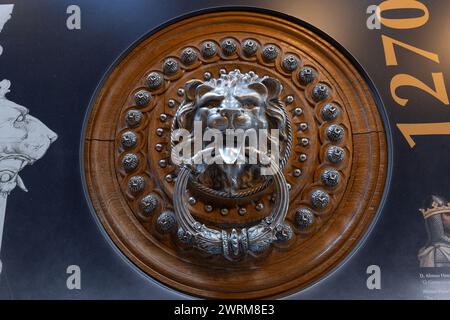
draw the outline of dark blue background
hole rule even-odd
[[[105,236],[89,209],[83,190],[80,175],[79,150],[83,120],[91,98],[101,78],[116,58],[141,36],[166,21],[192,11],[220,5],[248,5],[280,11],[308,22],[330,35],[352,53],[373,80],[383,99],[393,132],[393,175],[387,200],[379,219],[365,242],[347,262],[325,279],[290,298],[421,298],[417,252],[426,240],[423,219],[418,211],[433,193],[450,198],[449,162],[450,158],[450,136],[415,137],[416,147],[412,150],[395,127],[396,123],[450,121],[450,108],[419,90],[404,88],[399,93],[410,98],[408,107],[400,107],[393,102],[389,90],[390,79],[397,73],[408,73],[431,84],[431,72],[444,72],[447,85],[449,81],[450,52],[448,43],[450,2],[443,0],[425,1],[430,13],[430,20],[421,28],[410,30],[395,30],[383,27],[380,31],[366,29],[366,8],[381,1],[346,0],[208,1],[145,0],[5,1],[0,3],[15,3],[13,16],[0,34],[0,44],[5,48],[0,58],[0,78],[12,80],[12,91],[7,98],[29,108],[31,113],[59,134],[59,139],[35,166],[26,168],[21,175],[30,191],[26,194],[17,189],[9,196],[2,252],[3,272],[0,283],[0,297],[17,299],[58,298],[121,298],[125,299],[180,298],[188,297],[160,285],[142,273],[123,257]],[[381,40],[382,33],[440,55],[441,64],[437,64],[405,50],[397,50],[399,66],[386,68]],[[74,3],[81,7],[82,30],[69,32],[66,27],[66,7]],[[82,272],[82,291],[66,289],[66,267],[72,264],[80,265]],[[367,290],[365,269],[372,264],[380,265],[382,273],[382,290]]]

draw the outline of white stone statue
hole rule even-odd
[[[19,173],[26,165],[31,164],[40,159],[45,154],[51,143],[57,139],[57,134],[52,131],[36,118],[28,114],[28,109],[9,100],[5,96],[10,90],[11,83],[7,80],[0,81],[0,253],[1,249],[2,239],[6,209],[7,198],[11,191],[17,186],[23,190],[27,191],[23,181],[19,175]],[[2,269],[2,263],[0,259],[0,274]]]

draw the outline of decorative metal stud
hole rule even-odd
[[[159,152],[161,152],[163,149],[163,145],[158,143],[158,144],[155,145],[155,150]]]
[[[213,211],[213,207],[210,205],[205,205],[204,208],[205,211],[209,213]]]
[[[173,176],[171,174],[167,174],[165,177],[166,182],[171,183],[173,182]]]
[[[155,195],[150,194],[145,196],[141,199],[141,200],[139,204],[141,209],[144,213],[149,214],[153,213],[158,205],[158,201]]]
[[[262,203],[258,203],[255,207],[256,211],[262,211],[264,208],[264,204]]]
[[[215,43],[211,41],[207,41],[203,43],[201,47],[201,53],[204,58],[210,58],[214,56],[217,52],[217,47]]]
[[[228,215],[229,211],[227,208],[222,208],[220,211],[221,215],[225,216]]]
[[[298,228],[302,229],[306,229],[308,228],[313,224],[314,220],[314,216],[313,212],[309,209],[307,208],[298,208],[295,214],[295,222]]]
[[[165,114],[164,113],[160,114],[160,119],[163,123],[164,122],[168,119],[168,116]]]
[[[195,198],[191,196],[191,197],[188,198],[188,203],[193,206],[193,204],[194,206],[197,202]]]
[[[183,50],[181,54],[180,59],[184,64],[189,65],[195,62],[197,59],[198,58],[197,53],[193,48],[188,47]]]
[[[262,53],[263,58],[267,61],[272,61],[276,59],[278,55],[279,51],[277,47],[273,45],[269,44],[271,45],[267,45],[263,48]]]
[[[329,187],[334,187],[338,185],[340,180],[340,174],[337,170],[331,169],[327,169],[329,170],[325,170],[321,175],[321,180],[323,184]]]
[[[343,148],[336,146],[330,146],[332,147],[328,148],[326,155],[327,155],[327,159],[331,162],[336,164],[344,160],[345,156],[345,151]]]
[[[227,72],[225,68],[221,68],[219,71],[220,74],[226,74]]]
[[[209,80],[212,78],[212,74],[209,72],[205,72],[203,75],[204,80],[208,81]]]
[[[148,75],[147,79],[147,83],[148,87],[152,90],[158,89],[162,84],[163,80],[162,76],[157,72],[152,72]]]
[[[308,129],[308,124],[304,122],[301,122],[299,126],[300,130],[304,131]]]
[[[288,104],[290,104],[294,102],[294,97],[291,95],[290,95],[286,97],[285,102]]]
[[[301,155],[300,153],[299,160],[301,162],[305,162],[307,159],[307,155],[302,153]]]
[[[301,140],[301,144],[304,146],[308,146],[309,144],[309,139],[307,138],[302,138]]]
[[[145,181],[143,177],[141,176],[134,176],[130,178],[128,182],[128,186],[129,190],[133,193],[137,193],[140,192],[144,189],[145,185]]]
[[[122,134],[121,141],[122,146],[126,148],[130,148],[136,145],[137,141],[137,137],[135,133],[131,131],[127,131]]]
[[[133,110],[130,110],[126,113],[125,120],[128,126],[133,127],[134,127],[140,124],[141,121],[143,116],[142,114],[143,113],[138,110],[137,110],[131,109]]]
[[[298,67],[299,63],[299,62],[298,58],[293,55],[287,55],[283,60],[282,65],[284,70],[288,72],[293,72]]]
[[[124,170],[128,172],[133,170],[136,169],[139,164],[139,159],[137,155],[133,153],[128,153],[123,157],[122,162],[122,166],[124,169]]]
[[[286,185],[288,190],[290,191],[292,188],[291,184],[287,183]]]
[[[302,108],[298,107],[294,109],[294,114],[295,116],[299,116],[302,115],[303,111]]]
[[[174,108],[176,105],[176,101],[173,99],[169,99],[168,101],[168,105],[170,108]]]
[[[236,52],[237,46],[236,40],[229,38],[222,40],[221,47],[222,51],[225,55],[230,56],[232,55]]]
[[[339,125],[333,124],[334,125],[329,126],[326,131],[326,134],[329,140],[336,142],[342,139],[344,135],[344,129],[343,127]]]
[[[322,118],[326,121],[331,121],[336,119],[340,113],[339,108],[336,104],[332,103],[329,103],[324,106],[323,106],[321,110],[321,114]]]
[[[183,88],[179,88],[178,90],[177,88],[177,95],[181,97],[183,97],[185,92]]]
[[[317,209],[323,209],[328,206],[328,205],[330,201],[330,196],[325,192],[319,189],[314,191],[313,191],[311,195],[311,201],[313,206]]]
[[[250,39],[248,39],[243,42],[242,49],[244,53],[246,56],[250,56],[254,55],[257,51],[258,47],[258,43],[254,40]]]
[[[194,238],[192,234],[188,231],[187,231],[180,227],[177,232],[177,236],[180,242],[186,244],[186,245],[190,245],[194,242]]]
[[[158,230],[163,233],[169,232],[175,225],[176,223],[176,219],[175,214],[171,211],[165,211],[161,213],[156,222],[157,224]]]
[[[167,161],[164,159],[162,159],[158,161],[159,166],[163,168],[167,167]]]
[[[299,169],[295,169],[293,172],[293,176],[295,177],[299,177],[302,173],[303,172]]]
[[[164,132],[164,129],[162,128],[157,128],[156,131],[157,136],[162,136]]]
[[[317,74],[315,70],[313,68],[309,67],[303,67],[300,72],[299,75],[299,80],[301,84],[305,85],[309,84],[315,80],[317,76]]]
[[[143,90],[139,90],[135,95],[134,99],[137,106],[144,106],[148,104],[150,100],[151,96],[149,92]]]
[[[240,216],[243,216],[247,214],[247,209],[243,207],[242,207],[238,209],[238,212]]]
[[[293,232],[291,227],[287,224],[280,224],[276,226],[275,231],[275,236],[277,241],[283,242],[288,241],[292,238]]]
[[[317,84],[314,88],[312,92],[312,96],[315,102],[320,101],[327,99],[329,95],[329,89],[327,85],[323,84]]]
[[[179,68],[179,66],[178,61],[173,58],[169,58],[165,60],[163,64],[163,69],[164,73],[168,75],[172,75],[178,72]]]

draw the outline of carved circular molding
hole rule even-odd
[[[371,90],[352,62],[335,47],[317,34],[304,27],[281,18],[261,13],[238,11],[225,11],[198,15],[174,23],[153,33],[138,44],[120,60],[105,80],[94,101],[86,124],[83,151],[85,182],[95,211],[108,234],[123,253],[145,272],[166,285],[190,294],[212,298],[260,298],[286,294],[317,281],[340,263],[357,244],[373,219],[381,200],[386,180],[387,154],[385,131]],[[173,163],[170,156],[172,148],[171,133],[178,112],[188,101],[191,80],[211,86],[237,75],[262,84],[271,95],[273,83],[278,83],[281,89],[273,99],[284,113],[286,134],[281,153],[282,174],[277,176],[276,187],[271,178],[242,180],[236,188],[228,189],[226,178],[205,182]],[[180,212],[185,212],[191,221],[197,221],[192,233],[207,225],[220,246],[210,252],[200,250],[180,219]],[[274,207],[284,207],[276,198],[277,190],[285,190],[289,198],[284,223],[274,225],[271,213]],[[252,236],[260,228],[270,228],[269,246],[252,245]],[[237,257],[226,260],[225,253],[234,251]],[[183,186],[177,185],[179,176]],[[264,82],[269,78],[277,81]]]

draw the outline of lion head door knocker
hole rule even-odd
[[[295,23],[265,14],[241,11],[208,13],[179,21],[150,35],[123,57],[102,85],[87,118],[83,155],[86,187],[96,213],[109,235],[121,250],[143,271],[162,282],[181,291],[204,297],[231,298],[258,298],[285,294],[314,282],[339,264],[356,245],[373,219],[382,198],[387,174],[387,150],[384,126],[373,94],[365,79],[347,56],[339,51],[330,41]]]
[[[210,254],[221,254],[229,260],[249,253],[257,254],[263,251],[274,241],[287,241],[293,235],[290,226],[284,223],[288,207],[289,192],[282,170],[290,155],[292,140],[292,129],[281,96],[282,86],[278,80],[270,77],[261,78],[253,71],[243,74],[238,69],[227,73],[222,69],[220,77],[206,81],[192,80],[187,83],[184,90],[185,97],[174,117],[171,135],[172,160],[180,165],[173,196],[173,203],[177,220],[179,225],[178,234],[179,240]],[[275,184],[274,205],[271,213],[259,223],[251,227],[238,230],[232,228],[230,232],[223,229],[219,230],[208,227],[194,219],[185,205],[184,197],[189,179],[191,179],[193,188],[214,198],[226,208],[227,203],[244,202],[268,186],[268,177],[260,172],[271,167]],[[176,146],[184,146],[190,156],[180,159]],[[281,163],[277,163],[278,156],[269,156],[272,154],[278,155],[280,145],[285,153]],[[192,152],[195,147],[195,138],[202,141],[200,147]],[[174,140],[178,140],[182,132],[186,132],[181,143],[176,144]],[[261,146],[262,141],[257,138],[267,137],[268,145]],[[276,137],[268,132],[276,129]],[[195,129],[201,129],[196,138]],[[205,135],[213,139],[204,140]]]

